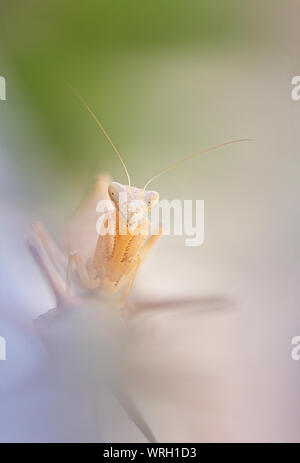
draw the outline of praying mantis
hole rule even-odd
[[[150,222],[147,216],[150,210],[158,204],[159,200],[158,192],[146,189],[151,182],[180,164],[207,152],[235,143],[249,141],[249,139],[236,139],[212,146],[197,153],[186,157],[159,172],[148,180],[143,189],[132,186],[130,176],[122,156],[99,120],[81,95],[71,87],[74,92],[96,122],[118,157],[125,171],[128,181],[127,185],[112,181],[108,176],[102,175],[98,179],[91,195],[83,206],[71,221],[66,230],[64,240],[64,249],[59,248],[41,223],[35,223],[33,229],[35,238],[39,243],[41,248],[38,252],[31,247],[33,254],[49,280],[57,298],[68,295],[74,282],[87,291],[94,291],[104,294],[118,294],[120,306],[124,306],[140,266],[144,261],[158,239],[164,233],[160,226],[155,234],[149,234]],[[97,215],[97,203],[102,200],[109,201],[113,210],[104,212],[101,220],[102,228],[107,226],[109,221],[113,221],[114,233],[97,233],[96,229]],[[126,197],[126,201],[120,201],[120,197]],[[61,275],[65,271],[65,280]]]

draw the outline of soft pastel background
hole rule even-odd
[[[144,410],[159,441],[300,441],[300,363],[291,360],[291,337],[300,334],[299,307],[299,198],[300,103],[291,99],[291,78],[300,74],[299,53],[299,1],[270,0],[246,2],[242,0],[160,0],[12,1],[0,0],[0,74],[7,79],[7,101],[0,101],[0,226],[0,334],[7,339],[7,361],[0,361],[0,441],[133,440],[140,438],[133,426],[120,425],[118,430],[108,422],[98,433],[97,426],[85,427],[82,413],[72,404],[53,417],[53,404],[58,401],[45,368],[45,352],[32,326],[31,319],[53,307],[53,299],[32,261],[24,244],[33,218],[40,217],[57,238],[62,226],[90,188],[97,174],[102,171],[110,172],[115,180],[125,183],[125,175],[117,158],[89,115],[67,87],[70,83],[81,92],[96,112],[124,157],[135,185],[142,186],[148,178],[171,163],[210,145],[234,138],[248,137],[256,139],[253,143],[234,145],[194,160],[158,179],[153,185],[163,199],[205,199],[205,244],[198,248],[184,247],[184,237],[164,237],[149,261],[140,272],[135,287],[143,296],[192,295],[229,295],[234,302],[232,309],[193,314],[190,309],[172,314],[159,311],[141,316],[136,322],[137,342],[144,357],[145,376],[156,380],[156,387],[142,390]]]

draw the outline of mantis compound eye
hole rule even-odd
[[[108,193],[112,201],[117,200],[120,192],[120,185],[116,183],[118,182],[113,182],[109,185],[108,189]]]
[[[159,199],[159,195],[157,192],[153,191],[146,191],[145,194],[145,200],[147,204],[148,207],[152,208],[158,203]]]

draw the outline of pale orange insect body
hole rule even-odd
[[[77,251],[71,253],[69,263],[69,275],[73,261],[81,281],[87,289],[99,289],[106,293],[114,293],[122,287],[123,291],[122,299],[125,300],[133,282],[137,271],[140,265],[161,233],[159,229],[157,234],[149,236],[150,220],[144,215],[157,204],[159,197],[158,193],[151,191],[144,191],[132,186],[128,192],[128,185],[122,185],[116,182],[111,182],[108,186],[108,193],[117,213],[106,212],[102,218],[102,226],[106,229],[109,221],[113,223],[113,233],[102,233],[101,229],[96,243],[92,258],[85,263]],[[120,197],[123,193],[127,200],[120,203]],[[100,182],[106,181],[100,178]],[[104,186],[102,182],[101,189]],[[138,202],[138,206],[134,203]]]
[[[106,176],[101,176],[97,182],[94,191],[86,203],[75,216],[68,226],[65,234],[65,254],[59,249],[41,224],[36,224],[34,228],[36,236],[42,245],[53,267],[53,271],[57,273],[57,262],[62,262],[66,253],[68,257],[66,283],[67,292],[71,286],[71,277],[75,272],[74,279],[88,290],[100,290],[104,293],[114,293],[120,290],[122,303],[124,303],[132,285],[139,267],[162,232],[161,228],[154,234],[149,236],[150,222],[146,214],[159,202],[158,192],[145,190],[149,183],[161,175],[180,164],[201,154],[221,147],[230,144],[242,141],[248,141],[248,139],[241,139],[230,141],[217,145],[185,158],[160,172],[149,180],[143,189],[131,186],[130,177],[122,157],[102,125],[82,97],[74,90],[77,95],[103,132],[121,161],[128,179],[128,186],[112,181]],[[109,221],[113,221],[114,227],[114,233],[104,233],[100,230],[96,231],[96,224],[99,217],[97,213],[97,205],[100,200],[110,200],[114,206],[115,212],[109,211],[102,216],[102,227],[107,227]],[[56,274],[56,279],[62,287],[61,275]],[[121,196],[126,198],[125,202],[120,200]]]

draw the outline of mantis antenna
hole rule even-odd
[[[223,147],[223,146],[235,143],[247,141],[253,141],[253,139],[237,139],[229,141],[216,145],[212,146],[197,153],[186,157],[183,159],[173,164],[169,167],[164,169],[157,174],[152,177],[145,185],[143,189],[144,193],[146,188],[152,181],[153,181],[165,173],[183,163],[193,158],[210,151]]]
[[[131,182],[129,173],[123,160],[121,155],[108,134],[101,123],[96,116],[87,103],[77,90],[70,85],[68,85],[69,87],[85,107],[98,125],[107,139],[115,152],[119,158],[123,166],[127,176],[129,189],[130,191],[131,186]]]

